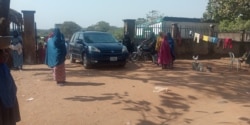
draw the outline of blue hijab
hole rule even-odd
[[[167,39],[170,46],[171,54],[174,61],[176,57],[175,56],[174,45],[174,41],[171,35],[172,34],[168,32],[167,35]]]
[[[46,53],[45,64],[46,64],[50,67],[52,68],[56,66],[61,65],[63,62],[64,64],[66,53],[66,49],[65,42],[63,34],[62,35],[60,31],[57,27],[55,30],[54,28],[54,36],[48,40],[47,45],[47,49]]]
[[[171,49],[174,49],[174,41],[171,35],[171,33],[167,33],[167,38]]]
[[[15,105],[16,97],[16,93],[17,89],[14,81],[10,73],[10,71],[6,65],[7,64],[1,63],[0,64],[0,100],[4,106],[6,108],[10,108],[14,106]]]

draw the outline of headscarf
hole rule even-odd
[[[14,81],[10,73],[10,71],[6,65],[7,64],[1,63],[0,64],[0,100],[3,104],[5,108],[10,108],[14,106],[15,105],[16,97],[16,93],[17,89]]]
[[[47,49],[46,53],[45,64],[46,64],[50,67],[52,68],[61,64],[64,63],[66,54],[66,50],[65,41],[63,36],[58,28],[55,28],[53,34],[54,34],[52,38],[48,40],[47,45]]]
[[[172,34],[168,32],[167,35],[167,39],[169,43],[171,48],[175,47],[174,46],[174,41],[171,35]]]
[[[175,55],[174,46],[175,48],[173,37],[172,39],[171,33],[168,32],[167,35],[167,40],[169,44],[171,52],[171,54],[174,61],[175,59]]]
[[[16,45],[20,43],[21,45],[22,43],[22,39],[19,35],[18,31],[14,30],[16,31],[13,31],[13,37],[11,41],[12,46],[13,45]]]

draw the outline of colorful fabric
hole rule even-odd
[[[200,37],[202,36],[198,33],[195,33],[194,36],[194,43],[196,41],[198,44],[200,41]]]
[[[158,52],[159,52],[161,47],[162,43],[164,40],[163,38],[159,36],[157,39],[155,50]]]
[[[231,38],[225,38],[224,41],[223,48],[225,49],[226,48],[230,48],[231,49],[233,47],[232,40]]]
[[[11,74],[10,75],[10,70],[8,68],[6,64],[2,63],[0,63],[0,100],[3,104],[5,108],[10,108],[14,106],[16,99],[16,93],[17,89],[14,81]]]
[[[65,39],[64,41],[63,36],[58,28],[57,27],[54,31],[54,36],[48,40],[47,45],[45,61],[45,65],[46,64],[50,67],[52,68],[61,64],[64,63],[67,51],[66,48],[65,43]]]
[[[211,41],[212,43],[216,43],[220,40],[216,37],[211,37],[212,40]]]
[[[59,65],[54,67],[53,70],[53,77],[55,81],[60,82],[65,82],[66,78],[65,68],[65,64],[63,63]]]
[[[164,65],[168,65],[172,63],[173,61],[172,62],[172,57],[170,48],[169,44],[167,40],[167,37],[165,37],[164,41],[163,41],[159,52],[158,59],[158,63]]]
[[[203,35],[203,41],[208,42],[209,42],[209,36]]]

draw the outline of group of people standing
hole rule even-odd
[[[155,49],[157,53],[158,59],[158,64],[162,66],[162,69],[172,69],[173,67],[174,62],[175,58],[174,45],[174,41],[171,35],[171,33],[169,33],[165,34],[164,32],[160,32],[158,37],[157,40]]]
[[[143,46],[142,48],[144,52],[145,51],[150,52],[152,57],[152,61],[156,64],[162,66],[162,69],[172,69],[176,57],[175,56],[175,52],[174,48],[175,46],[175,42],[173,38],[172,37],[171,33],[168,33],[160,32],[157,38],[154,33],[151,33],[148,39],[147,39],[142,42]],[[126,33],[122,42],[127,48],[130,54],[133,52],[134,48],[128,33]]]

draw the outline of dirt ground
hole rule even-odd
[[[21,113],[22,121],[16,125],[250,125],[250,72],[246,65],[238,72],[234,69],[230,69],[228,59],[221,59],[219,60],[205,60],[201,61],[204,66],[208,65],[212,67],[212,72],[201,72],[193,71],[191,67],[192,60],[177,60],[175,66],[174,70],[163,70],[150,62],[129,63],[125,68],[107,67],[85,70],[81,64],[71,64],[67,62],[66,66],[67,76],[67,83],[64,87],[59,86],[52,80],[51,71],[44,65],[25,65],[23,71],[11,71],[18,87],[18,97]]]

